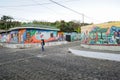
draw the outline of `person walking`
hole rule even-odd
[[[44,39],[40,40],[43,41],[41,43],[42,51],[44,51],[44,47],[45,43]]]

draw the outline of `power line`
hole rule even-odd
[[[29,20],[24,18],[13,18],[20,21],[27,21],[28,22],[33,20]],[[50,3],[45,3],[41,4],[34,0],[33,0],[36,4],[37,5],[41,5],[48,4],[52,4]],[[46,8],[51,11],[51,9],[47,7],[43,6]],[[10,6],[10,8],[12,7],[16,7],[14,6]],[[16,6],[19,7],[20,7],[20,5]],[[0,15],[2,15],[1,13]],[[35,5],[35,4],[34,3],[34,5]],[[25,6],[25,5],[24,4],[24,6]],[[27,5],[26,4],[26,6],[27,6]],[[30,6],[31,6],[31,5],[30,4]],[[7,5],[7,7],[8,7],[8,6]],[[2,8],[1,7],[1,9],[2,9]],[[13,10],[14,10],[14,9],[13,8]],[[22,9],[22,11],[23,11],[23,10]],[[53,11],[52,10],[52,12],[53,12]],[[54,12],[55,14],[55,11]]]
[[[37,4],[33,4],[23,5],[11,6],[0,6],[0,7],[4,8],[5,7],[26,7],[29,6],[27,7],[33,6],[44,5],[51,4],[49,3],[45,3],[39,4],[41,3]]]
[[[98,20],[97,20],[91,17],[86,16],[84,13],[81,13],[70,8],[59,3],[52,0],[49,0],[52,2],[58,5],[71,11],[80,15],[82,15],[82,20],[83,22],[82,22],[84,26],[84,20],[85,17],[93,21],[93,20],[100,21]]]
[[[0,6],[0,8],[6,8],[19,7],[26,7],[35,6],[44,5],[53,4],[51,3],[38,3],[37,1],[33,0],[31,0],[37,4],[31,4],[23,5],[11,6]],[[71,0],[67,0],[65,1],[63,2],[66,2],[71,2]],[[83,14],[81,13],[80,13],[71,9],[73,11],[79,14]],[[45,8],[49,8],[47,9],[52,10],[48,7]],[[62,2],[62,0],[59,2]],[[55,10],[54,12],[56,12]],[[65,7],[65,6],[64,5],[64,7]],[[66,8],[67,8],[67,7],[66,6]],[[70,8],[69,7],[69,9],[70,9]]]
[[[10,7],[26,7],[35,6],[44,5],[53,4],[51,3],[38,3],[37,1],[37,4],[30,4],[22,5],[10,6],[0,6],[2,8],[7,7],[5,8]],[[72,2],[69,0],[65,1],[64,2]],[[63,2],[64,1],[61,1],[59,2]],[[35,0],[35,2],[36,2],[36,1]]]
[[[49,0],[54,3],[67,9],[80,15],[83,15],[83,13],[80,13],[72,9],[61,4],[52,0]]]
[[[58,5],[71,11],[80,15],[82,15],[83,22],[84,24],[84,14],[82,13],[80,13],[72,9],[61,4],[52,0],[49,0],[52,2]]]
[[[82,20],[83,22],[81,23],[84,23],[84,17],[85,17],[91,20],[96,20],[92,18],[87,16],[84,14],[74,10],[70,8],[59,3],[52,0],[49,0],[52,2],[60,6],[69,10],[82,16]],[[27,7],[32,6],[46,5],[51,4],[52,3],[40,3],[35,0],[31,0],[36,3],[34,4],[30,4],[24,5],[10,6],[0,6],[0,8],[2,8],[7,7],[5,8],[10,7],[25,7],[29,6]],[[67,0],[64,2],[70,2],[72,0]],[[50,11],[51,9],[49,7],[43,6],[49,9]],[[54,12],[56,12],[55,10]],[[61,0],[61,2],[62,2],[62,1]],[[53,11],[53,10],[52,9],[52,11]],[[27,19],[27,21],[28,21],[28,20]]]
[[[55,15],[58,14],[56,11],[46,6],[44,6],[45,8],[47,8],[49,11],[53,12]],[[32,0],[33,2],[36,3],[37,5],[41,4],[38,1],[35,0]],[[67,0],[67,1],[69,1]],[[51,4],[51,3],[50,3]],[[43,7],[43,6],[42,7]],[[56,13],[56,14],[55,13]],[[52,14],[53,15],[53,14]]]

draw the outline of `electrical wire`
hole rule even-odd
[[[92,20],[96,20],[92,18],[87,16],[83,13],[81,13],[75,10],[61,4],[52,0],[48,0],[52,2],[53,3],[40,3],[35,0],[31,0],[36,4],[30,4],[24,5],[10,6],[0,6],[0,8],[7,8],[20,7],[26,7],[35,6],[46,5],[54,3],[58,5],[71,11],[80,15],[82,15],[83,22],[84,24],[84,17],[89,19]],[[48,7],[44,6],[46,8],[51,11],[55,13],[57,11],[54,11]],[[71,0],[66,0],[68,1],[64,1],[67,2],[71,2]],[[62,2],[61,0],[60,2]],[[28,21],[28,20],[27,19],[27,21]],[[97,19],[97,21],[98,21],[98,20]]]
[[[51,4],[49,3],[44,3],[40,4],[33,4],[23,5],[11,6],[0,6],[1,8],[8,7],[28,7],[33,6],[44,5]]]
[[[10,6],[0,6],[1,8],[14,7],[26,7],[35,6],[44,5],[53,4],[51,3],[39,3],[35,4],[30,4],[22,5]],[[72,2],[69,0],[65,1],[64,2]],[[64,1],[61,1],[59,2],[63,2]],[[36,2],[36,1],[35,0],[35,2]]]
[[[49,0],[52,2],[60,6],[62,6],[62,7],[67,9],[80,15],[83,15],[83,13],[80,13],[72,9],[61,4],[52,0]]]
[[[55,1],[51,0],[48,0],[58,5],[71,11],[80,15],[82,15],[82,19],[84,19],[82,20],[84,24],[84,20],[85,17],[93,21],[93,20],[100,21],[95,19],[94,19],[91,17],[86,16],[84,13],[81,13],[75,10],[61,4]]]

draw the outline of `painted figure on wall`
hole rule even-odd
[[[26,29],[22,29],[18,30],[18,42],[20,43],[24,43],[24,40],[26,40]]]
[[[26,37],[25,43],[26,42],[27,43],[31,43],[31,37],[29,32],[27,32]]]
[[[12,34],[11,35],[10,42],[13,43],[18,43],[18,34],[16,33]]]
[[[53,31],[43,30],[35,30],[33,31],[28,32],[30,33],[29,42],[28,40],[28,36],[27,39],[26,38],[25,43],[40,43],[43,38],[45,42],[53,41],[57,40],[56,36],[57,38],[57,31]]]
[[[1,42],[7,42],[7,36],[4,32],[4,34],[2,34]]]
[[[0,42],[16,43],[40,43],[42,38],[43,39],[44,39],[45,42],[56,41],[57,39],[57,31],[59,30],[53,30],[41,29],[37,28],[39,29],[33,28],[22,28],[18,29],[14,29],[8,32],[7,34],[3,33],[0,34]]]
[[[64,37],[64,33],[62,32],[58,32],[58,40],[61,41],[65,40]]]

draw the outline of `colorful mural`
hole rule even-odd
[[[55,41],[58,40],[58,34],[57,30],[51,30],[41,29],[37,29],[31,28],[33,29],[29,28],[20,28],[22,29],[17,29],[13,30],[15,29],[9,31],[6,33],[1,33],[0,36],[0,42],[15,43],[40,43],[42,38],[43,40],[44,38],[45,42]]]
[[[72,33],[64,33],[66,39],[66,35],[70,36],[70,41],[76,41],[80,40],[81,36],[80,33],[74,32],[70,32]]]
[[[71,41],[81,40],[80,39],[80,34],[79,34],[75,32],[68,33],[64,32],[61,32],[57,30],[40,29],[32,28],[15,28],[17,29],[13,29],[6,32],[0,33],[0,42],[4,42],[7,43],[5,42],[10,43],[19,43],[23,44],[26,43],[24,44],[31,43],[41,43],[41,40],[44,39],[46,43],[47,42],[58,41],[62,41],[66,40],[66,35],[70,35],[71,37]]]
[[[89,28],[82,30],[81,35],[81,42],[85,44],[120,44],[120,27],[114,26],[112,26],[108,28],[102,28],[98,26],[95,26],[91,27],[88,29]]]
[[[26,31],[27,33],[26,32],[27,36],[25,42],[26,43],[37,43],[41,42],[41,39],[44,39],[46,43],[47,42],[53,41],[57,40],[57,31],[51,31],[47,30],[49,31],[45,30],[30,30]]]

